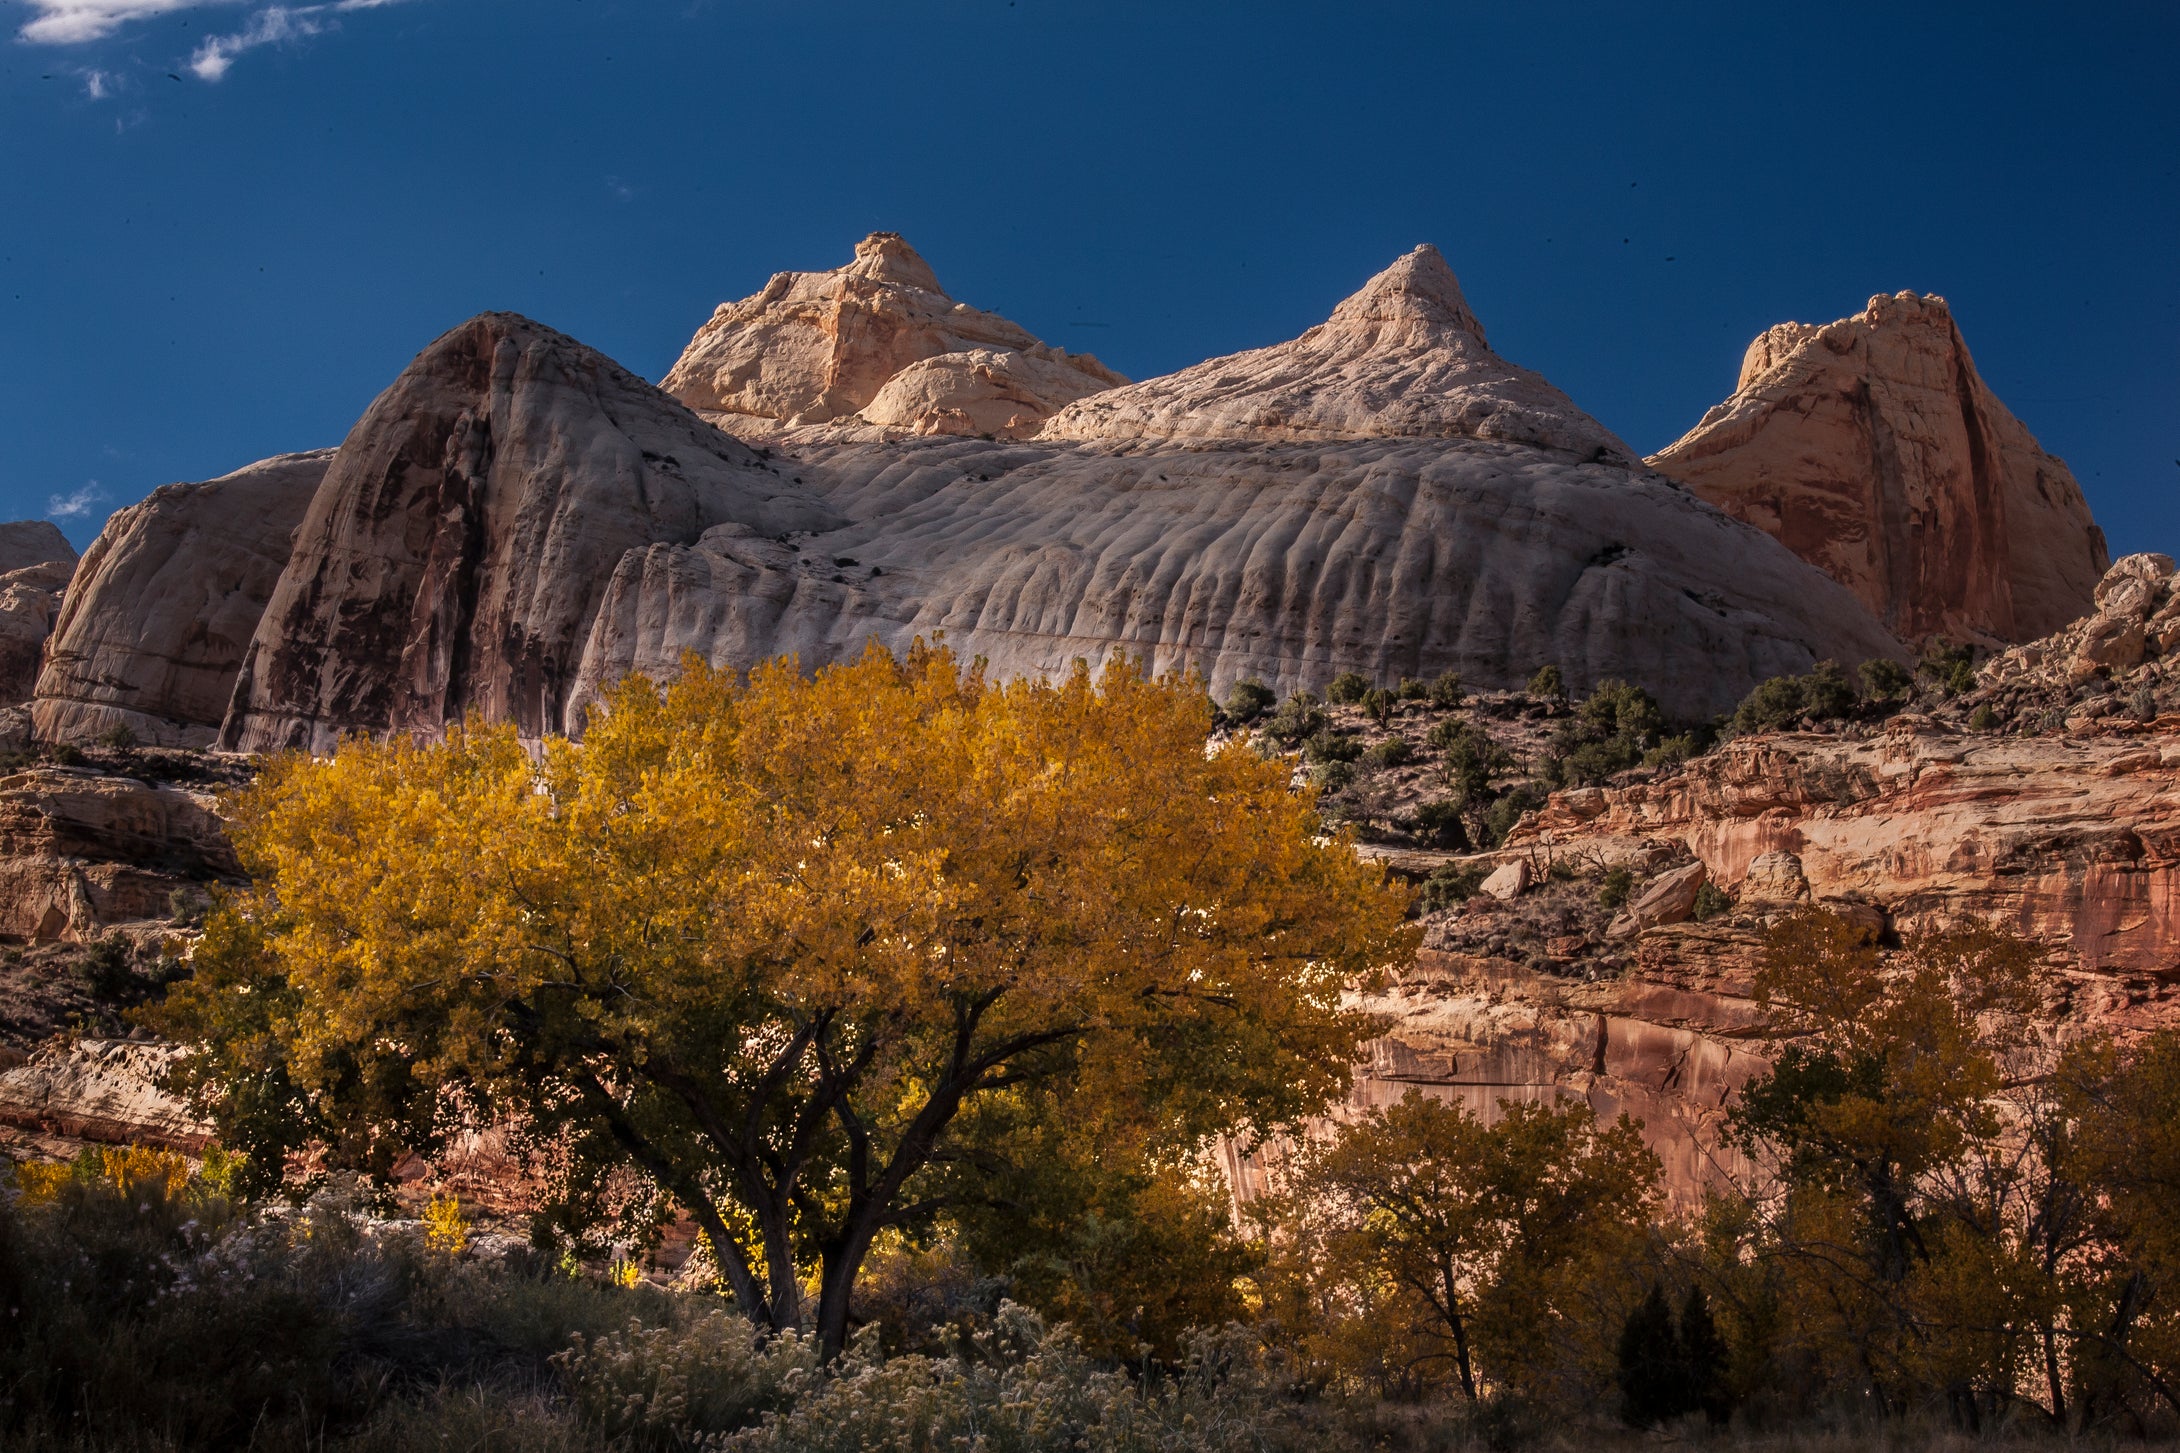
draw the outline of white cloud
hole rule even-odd
[[[312,36],[334,27],[338,14],[386,7],[404,0],[321,0],[317,3],[294,5],[276,4],[257,9],[239,31],[206,39],[197,47],[187,66],[201,79],[212,83],[223,78],[238,55],[263,46]],[[132,23],[196,9],[233,8],[245,0],[23,0],[36,14],[17,32],[22,41],[37,44],[66,45],[102,40]],[[94,71],[90,84],[94,100],[104,96],[110,79]]]
[[[206,38],[189,61],[189,69],[202,80],[216,82],[223,78],[238,55],[262,46],[315,35],[324,27],[317,14],[328,7],[312,6],[297,8],[274,6],[256,13],[244,29],[231,35]]]
[[[20,39],[38,44],[72,44],[101,39],[130,23],[214,4],[232,4],[237,0],[25,0],[36,15],[19,30]]]
[[[55,494],[49,497],[47,515],[53,519],[71,519],[89,515],[97,504],[105,498],[97,480],[92,480],[81,488],[67,495]]]
[[[105,99],[110,93],[112,88],[110,79],[106,73],[100,70],[93,69],[85,73],[86,90],[90,99],[95,101]]]

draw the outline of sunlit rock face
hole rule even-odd
[[[1843,583],[1902,639],[2017,641],[2045,635],[2089,611],[2092,590],[2108,563],[2107,545],[2066,465],[2047,453],[1983,383],[1944,299],[1905,292],[1872,298],[1863,312],[1827,325],[1779,324],[1750,344],[1734,394],[1651,462],[1727,512],[1762,528]]]
[[[1399,259],[1339,305],[1327,321],[1291,341],[1207,361],[1171,375],[1091,396],[1062,411],[1042,430],[1041,438],[1111,442],[1236,440],[1277,442],[1398,438],[1498,441],[1628,465],[1634,452],[1542,377],[1493,353],[1451,270],[1437,249],[1426,244]]]
[[[868,425],[883,433],[1018,436],[1035,432],[1053,412],[1079,397],[1128,382],[1093,357],[1051,348],[1008,319],[955,301],[944,292],[930,266],[897,234],[880,231],[858,243],[852,262],[831,272],[777,273],[758,295],[722,305],[692,340],[661,386],[717,423],[737,432],[770,434],[799,427]]]
[[[111,517],[82,560],[46,652],[30,713],[40,740],[81,744],[121,730],[140,744],[208,746],[217,734],[248,646],[291,551],[292,537],[333,460],[333,449],[270,458],[208,482],[168,485]]]
[[[535,734],[558,728],[593,614],[620,557],[656,542],[695,542],[708,528],[730,521],[767,534],[832,529],[838,518],[738,443],[594,350],[514,314],[484,314],[447,334],[420,355],[373,405],[344,442],[314,496],[241,668],[220,740],[231,749],[328,748],[345,732],[435,731],[472,709]]]

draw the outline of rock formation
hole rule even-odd
[[[0,576],[54,562],[72,564],[78,559],[77,553],[57,526],[45,519],[0,523]]]
[[[172,1046],[127,1040],[86,1039],[78,1041],[56,1040],[38,1049],[26,1062],[0,1072],[0,1125],[59,1142],[65,1149],[84,1142],[128,1143],[197,1153],[212,1141],[212,1126],[197,1118],[186,1103],[160,1086],[178,1053]]]
[[[810,496],[766,468],[755,454],[593,350],[514,314],[484,314],[437,340],[378,398],[343,444],[316,493],[245,658],[221,740],[231,748],[328,747],[347,731],[436,730],[472,709],[535,734],[558,725],[595,607],[622,553],[663,541],[694,542],[707,528],[731,522],[764,535],[825,529],[838,521]]]
[[[44,646],[61,608],[62,593],[70,582],[78,555],[58,528],[47,520],[0,523],[0,707],[28,701],[34,687]]]
[[[1070,440],[1297,441],[1408,438],[1485,440],[1532,446],[1620,464],[1633,462],[1633,452],[1542,377],[1505,361],[1490,349],[1452,271],[1436,248],[1424,244],[1395,262],[1336,308],[1329,320],[1288,342],[1207,361],[1174,374],[1083,399],[1055,416],[1039,437]]]
[[[22,944],[60,941],[88,943],[116,924],[168,919],[175,893],[240,874],[211,795],[190,788],[81,769],[34,767],[0,779],[0,941]]]
[[[56,560],[0,573],[0,704],[25,703],[33,693],[45,647],[63,608],[63,595],[75,570],[74,560]]]
[[[2180,664],[2180,589],[2176,589],[2174,560],[2165,554],[2139,553],[2118,560],[2094,588],[2092,613],[2046,639],[2012,648],[1986,663],[1980,675],[1995,705],[2004,705],[2015,716],[2030,702],[2071,708],[2081,687],[2122,682],[2157,693]]]
[[[1863,313],[1820,327],[1786,322],[1751,343],[1733,396],[1650,462],[1734,516],[1757,525],[1845,584],[1900,637],[2017,641],[2050,633],[2084,613],[2109,555],[2075,480],[1998,401],[1978,374],[1944,299],[1905,292],[1872,298]]]
[[[1677,713],[1725,710],[1756,682],[1828,655],[1853,661],[1899,648],[1839,586],[1632,461],[1625,447],[1543,380],[1492,355],[1445,262],[1426,247],[1393,264],[1302,339],[1090,397],[1060,412],[1034,441],[839,442],[839,434],[795,438],[796,469],[847,521],[826,537],[786,542],[726,526],[693,545],[654,545],[620,561],[584,652],[576,705],[628,671],[671,672],[688,649],[736,665],[792,649],[811,665],[878,639],[895,649],[937,633],[1006,673],[1050,672],[1121,649],[1145,655],[1155,669],[1197,668],[1218,688],[1252,674],[1281,690],[1317,686],[1349,667],[1386,678],[1454,669],[1481,683],[1506,683],[1556,661],[1579,686],[1613,674],[1646,682]]]
[[[225,714],[245,653],[290,552],[291,537],[334,458],[331,449],[267,459],[210,482],[168,485],[111,518],[84,558],[46,653],[31,714],[41,741],[82,743],[121,729],[138,742],[163,746],[210,745]]]
[[[663,383],[665,390],[729,429],[769,433],[796,426],[862,422],[912,434],[1021,435],[1033,433],[1056,409],[1075,399],[1128,381],[1091,357],[1050,348],[1009,320],[951,300],[928,265],[899,235],[880,231],[857,245],[853,262],[832,272],[776,274],[759,294],[721,307],[696,335]]]

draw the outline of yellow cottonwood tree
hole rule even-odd
[[[429,1141],[451,1104],[518,1116],[641,1171],[703,1226],[741,1307],[772,1328],[813,1324],[829,1353],[844,1343],[855,1277],[876,1235],[936,1211],[958,1188],[965,1108],[1066,1084],[1069,1100],[1180,1143],[1288,1127],[1343,1090],[1365,1021],[1340,1007],[1340,991],[1413,953],[1403,893],[1320,828],[1311,800],[1289,792],[1286,766],[1242,749],[1206,750],[1210,711],[1199,683],[1152,680],[1126,663],[1046,681],[993,682],[938,649],[897,659],[876,648],[808,677],[783,660],[739,678],[690,661],[673,685],[627,680],[580,743],[551,739],[534,758],[510,729],[470,723],[437,744],[349,742],[330,760],[279,759],[234,806],[235,840],[257,887],[225,905],[164,1023],[200,1048],[191,1073],[232,1120],[308,1131],[356,1162]]]

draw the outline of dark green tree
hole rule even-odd
[[[1618,1381],[1622,1396],[1622,1417],[1633,1427],[1649,1429],[1686,1412],[1690,1405],[1686,1362],[1672,1312],[1662,1285],[1655,1282],[1645,1299],[1627,1316],[1618,1345]]]

